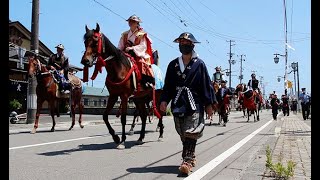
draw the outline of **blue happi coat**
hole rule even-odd
[[[165,78],[165,84],[164,82],[163,92],[161,96],[161,102],[165,100],[168,104],[171,100],[171,109],[173,113],[182,113],[186,115],[191,114],[196,111],[196,112],[203,113],[206,105],[212,104],[216,102],[216,99],[211,81],[205,64],[194,52],[192,58],[192,59],[185,68],[182,61],[182,57],[179,57],[171,61],[168,66]]]

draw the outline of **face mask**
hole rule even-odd
[[[193,45],[181,44],[179,44],[179,49],[182,54],[185,55],[192,53],[192,51],[194,47]]]

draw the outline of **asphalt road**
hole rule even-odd
[[[60,179],[88,179],[92,180],[121,179],[181,179],[188,178],[179,176],[178,167],[182,161],[181,156],[182,145],[179,137],[175,130],[172,117],[168,116],[164,117],[164,141],[158,141],[159,132],[155,132],[157,120],[152,124],[147,124],[146,130],[145,143],[141,145],[136,145],[141,126],[139,121],[135,128],[135,134],[127,135],[126,148],[122,150],[115,149],[115,144],[110,136],[101,116],[84,115],[83,119],[85,126],[82,130],[77,123],[72,131],[68,131],[71,119],[67,116],[57,118],[56,132],[50,132],[51,120],[43,117],[40,121],[44,123],[35,134],[30,134],[32,125],[22,125],[15,129],[17,133],[9,133],[9,179],[55,180]],[[219,118],[214,115],[214,124],[205,128],[203,137],[198,140],[196,149],[197,163],[188,179],[235,179],[242,179],[243,174],[249,174],[245,171],[250,167],[257,153],[274,134],[274,129],[276,122],[271,119],[271,111],[263,111],[260,115],[260,121],[254,123],[251,115],[249,123],[242,116],[242,112],[231,112],[229,121],[226,127],[217,124]],[[121,131],[120,119],[111,116],[112,126],[118,135]],[[250,172],[260,174],[264,171],[264,164],[256,165],[256,172]],[[131,121],[128,121],[125,131],[129,131]],[[12,132],[19,124],[11,125]],[[206,120],[207,126],[210,121]],[[129,120],[133,118],[129,116]]]

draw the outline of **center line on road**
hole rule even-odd
[[[31,147],[41,146],[45,145],[54,144],[66,142],[75,141],[79,140],[88,139],[100,137],[107,136],[105,135],[96,135],[98,136],[94,136],[79,138],[72,139],[57,141],[44,143],[29,145],[14,147],[9,148],[9,150],[19,149]]]
[[[262,130],[266,127],[272,122],[275,121],[272,119],[258,129],[253,132],[240,141],[236,144],[227,150],[223,153],[216,157],[193,173],[191,174],[186,178],[183,180],[198,180],[205,176],[207,174],[222,162],[236,151]]]

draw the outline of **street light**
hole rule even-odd
[[[285,68],[284,83],[284,87],[285,91],[287,89],[286,85],[287,81],[287,51],[286,49],[286,54],[284,55],[276,53],[275,52],[274,56],[275,54],[274,61],[277,65],[279,63],[279,59],[278,55],[279,56],[285,57]],[[278,77],[278,82],[280,82],[279,78]]]
[[[298,62],[293,62],[292,61],[291,66],[294,72],[294,79],[295,87],[295,91],[297,98],[298,101],[299,97],[299,89],[300,91],[299,82],[299,73]],[[297,77],[298,91],[296,91],[296,79],[295,72],[297,72]],[[299,109],[299,103],[298,105],[298,111]]]
[[[278,83],[279,82],[282,80],[280,79],[285,77],[279,76],[278,76],[277,79]]]

